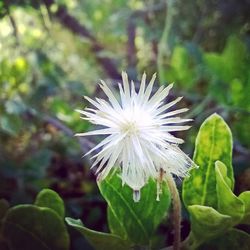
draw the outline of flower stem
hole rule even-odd
[[[166,178],[169,189],[172,196],[173,212],[173,219],[174,235],[173,250],[179,250],[180,248],[180,243],[181,237],[180,238],[181,231],[181,227],[180,229],[181,223],[181,204],[180,200],[179,193],[174,180],[171,174],[170,173],[166,173]]]

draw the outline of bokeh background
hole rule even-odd
[[[72,135],[77,132],[81,132],[91,129],[91,124],[79,118],[76,108],[83,108],[87,105],[82,97],[84,95],[104,97],[98,86],[99,79],[104,79],[116,92],[122,69],[126,71],[137,84],[145,70],[150,78],[154,71],[158,73],[157,85],[175,82],[174,89],[167,100],[171,100],[177,96],[185,96],[179,107],[189,106],[190,112],[185,116],[194,118],[192,130],[177,135],[184,138],[186,142],[181,148],[192,156],[195,139],[200,125],[206,117],[215,112],[223,116],[233,132],[234,142],[233,162],[236,178],[235,194],[250,189],[250,34],[250,0],[244,0],[188,0],[148,1],[136,0],[1,0],[0,5],[0,198],[5,198],[13,205],[33,202],[35,196],[42,188],[49,187],[58,192],[64,199],[68,216],[79,218],[90,228],[107,232],[106,205],[98,190],[93,172],[89,171],[91,159],[81,157],[99,138],[78,139]],[[165,244],[172,244],[172,233],[167,219],[159,228],[156,240]],[[92,248],[75,231],[70,230],[73,250]],[[188,234],[189,222],[183,211],[182,234],[183,238]]]

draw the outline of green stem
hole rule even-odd
[[[170,173],[166,173],[166,178],[169,189],[172,196],[173,212],[173,219],[174,235],[173,250],[178,250],[180,249],[181,233],[181,203],[178,190],[176,186],[175,182],[171,174]]]

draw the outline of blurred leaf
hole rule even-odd
[[[246,191],[244,192],[239,195],[239,199],[244,203],[245,207],[245,213],[243,218],[241,222],[242,224],[246,224],[250,225],[250,191]]]
[[[223,233],[230,228],[231,221],[231,217],[230,216],[221,214],[211,207],[196,205],[191,205],[193,206],[188,206],[188,210],[190,214],[191,220],[191,234],[194,240],[193,245],[197,246],[204,242],[217,236]]]
[[[220,54],[219,56],[217,53],[211,52],[210,53],[206,53],[204,56],[206,64],[207,64],[209,69],[220,79],[224,79],[226,74],[226,70],[222,67],[224,67],[223,60],[223,59]]]
[[[222,66],[226,68],[226,72],[225,76],[223,80],[227,81],[228,82],[234,78],[238,78],[244,81],[246,80],[244,71],[247,70],[246,66],[246,62],[247,56],[246,58],[247,53],[247,49],[244,43],[237,37],[233,35],[231,36],[230,36],[228,40],[225,48],[223,52],[223,64]]]
[[[45,177],[47,168],[48,168],[51,161],[52,156],[52,152],[50,149],[44,148],[46,149],[42,149],[34,154],[23,164],[23,168],[25,169],[24,175],[27,181],[31,179],[33,180],[38,178],[42,178]]]
[[[245,43],[235,35],[231,35],[228,39],[225,47],[222,53],[209,52],[204,54],[204,60],[207,68],[210,73],[211,77],[210,91],[214,97],[215,97],[221,102],[226,103],[230,105],[245,106],[249,103],[249,94],[245,94],[249,92],[249,73],[250,59],[248,55],[247,47]]]
[[[156,182],[149,180],[148,184],[143,187],[141,191],[141,198],[139,202],[134,202],[132,189],[126,185],[122,186],[121,178],[116,174],[108,176],[104,181],[98,183],[101,193],[108,203],[109,214],[108,218],[111,232],[118,235],[124,239],[128,240],[136,244],[147,244],[150,242],[150,238],[159,224],[166,215],[171,201],[169,191],[166,183],[162,183],[162,189],[163,193],[160,197],[160,201],[156,201]]]
[[[247,146],[249,149],[250,145],[250,135],[249,131],[250,117],[247,113],[246,115],[245,112],[240,113],[242,114],[235,114],[235,123],[233,124],[234,126],[234,136],[239,139],[239,140],[242,144],[243,145]]]
[[[172,57],[171,58],[170,67],[166,72],[166,79],[171,82],[176,82],[185,88],[192,87],[195,81],[195,79],[194,74],[195,76],[194,66],[192,60],[193,59],[188,50],[183,46],[176,46],[173,51]]]
[[[20,246],[26,250],[46,250],[50,249],[57,250],[65,250],[69,249],[69,236],[65,225],[59,216],[52,209],[48,208],[41,208],[34,205],[19,205],[10,209],[9,209],[3,222],[3,235],[7,243],[11,250],[20,250]]]
[[[3,114],[0,120],[0,125],[2,130],[7,133],[13,136],[15,136],[21,131],[22,125],[22,121],[20,117],[16,115],[9,115],[5,114],[4,116]]]
[[[245,209],[244,208],[244,203],[233,193],[228,184],[232,182],[230,180],[227,176],[227,168],[222,162],[218,161],[215,163],[216,179],[216,185],[218,201],[218,210],[220,213],[228,215],[232,217],[232,225],[234,225],[238,224],[242,217],[243,217]]]
[[[43,189],[37,196],[34,204],[40,207],[45,207],[50,208],[56,212],[62,219],[64,219],[65,213],[64,203],[60,196],[54,191],[50,189]]]
[[[230,179],[230,188],[233,189],[234,183],[233,169],[231,164],[232,158],[232,137],[230,129],[225,122],[222,117],[216,114],[213,114],[205,120],[201,126],[196,139],[195,150],[193,160],[200,167],[197,169],[190,169],[190,176],[186,177],[183,183],[183,200],[186,207],[190,205],[202,205],[211,206],[217,209],[216,185],[215,162],[219,160],[225,163],[227,167],[228,178]]]
[[[246,75],[244,71],[247,70],[246,65],[247,53],[247,49],[245,45],[240,39],[233,35],[227,40],[227,43],[222,53],[223,54],[211,53],[206,53],[205,56],[205,60],[209,68],[215,73],[217,77],[224,81],[228,83],[235,78],[238,78],[244,81],[246,80],[245,75]]]
[[[27,108],[25,104],[20,99],[19,97],[17,100],[10,100],[6,101],[5,106],[6,112],[9,114],[14,114],[18,115],[23,113]]]
[[[77,230],[91,243],[96,250],[113,250],[111,249],[127,250],[131,248],[128,242],[125,241],[118,236],[113,234],[99,232],[86,228],[79,219],[77,220],[67,217],[66,222]]]
[[[250,242],[250,235],[242,231],[235,229],[231,229],[231,230],[227,232],[219,237],[199,247],[199,250],[212,250],[210,249],[216,250],[220,250],[231,249],[238,250],[236,249],[245,250],[249,250]]]

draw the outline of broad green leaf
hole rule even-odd
[[[245,210],[244,217],[243,217],[241,222],[242,224],[246,224],[250,225],[250,191],[246,191],[244,192],[239,195],[239,199],[243,202],[245,206]]]
[[[205,120],[201,126],[196,139],[195,150],[193,160],[200,167],[197,169],[190,169],[190,177],[186,177],[183,183],[183,200],[187,208],[190,205],[199,205],[210,206],[216,208],[217,206],[216,186],[215,163],[218,160],[224,162],[227,167],[227,175],[231,182],[230,188],[233,189],[234,182],[233,169],[231,164],[232,158],[232,136],[229,128],[223,119],[217,114],[213,114]]]
[[[64,203],[60,196],[54,191],[50,189],[43,189],[37,196],[34,204],[40,207],[45,207],[50,208],[56,212],[60,217],[64,219],[65,213]]]
[[[212,250],[210,249],[217,250],[224,250],[228,249],[237,250],[249,250],[250,242],[250,235],[242,231],[236,229],[232,229],[215,239],[207,243],[206,243],[200,247],[199,246],[199,250]]]
[[[119,235],[123,238],[126,238],[127,234],[125,229],[124,227],[119,220],[119,218],[117,218],[115,213],[112,209],[112,208],[108,206],[107,211],[108,223],[110,231],[114,234]]]
[[[194,243],[193,244],[197,246],[200,244],[221,234],[228,230],[231,224],[231,217],[220,213],[211,207],[197,205],[193,205],[188,207],[188,210],[190,214],[191,222],[191,234],[194,239]]]
[[[232,217],[232,225],[235,225],[239,223],[243,216],[245,211],[244,204],[232,191],[230,188],[230,184],[229,186],[228,183],[231,183],[229,178],[227,176],[227,168],[222,162],[218,161],[215,163],[216,179],[216,186],[218,201],[218,210],[220,213],[228,215]]]
[[[108,204],[109,224],[111,232],[118,235],[122,238],[130,241],[136,244],[149,244],[150,238],[153,234],[155,230],[166,214],[171,202],[169,191],[166,183],[162,183],[162,190],[163,192],[160,197],[160,201],[156,201],[156,184],[153,180],[149,180],[148,184],[143,187],[141,191],[141,198],[139,202],[133,202],[133,193],[132,189],[125,185],[123,187],[120,177],[114,174],[109,176],[104,180],[98,184],[101,192]]]
[[[66,222],[77,230],[85,237],[96,250],[110,250],[115,249],[124,250],[128,250],[131,248],[128,242],[125,241],[118,236],[113,234],[98,232],[85,227],[79,219],[77,220],[67,217]]]
[[[20,246],[26,250],[69,250],[69,236],[65,225],[63,221],[56,212],[49,208],[43,208],[33,205],[19,205],[9,209],[4,219],[2,231],[3,231],[3,236],[6,240],[9,248],[12,250],[20,250]]]

